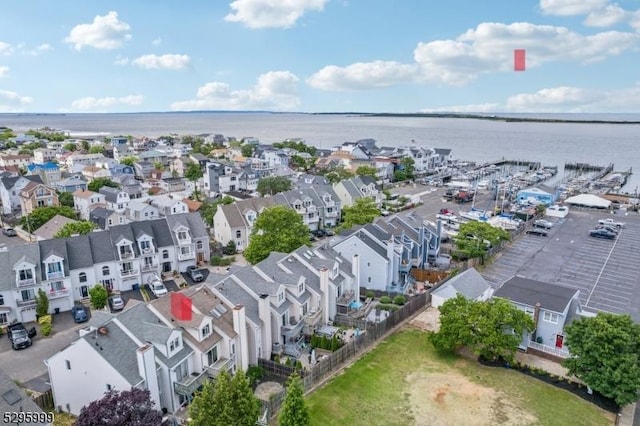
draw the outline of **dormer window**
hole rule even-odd
[[[178,239],[181,241],[187,240],[189,239],[187,231],[179,231],[177,235],[178,235]]]
[[[305,289],[304,282],[298,284],[298,294],[299,294],[303,293]]]
[[[133,257],[133,253],[129,244],[125,245],[123,245],[119,246],[119,250],[120,258],[123,259],[127,259]]]
[[[141,240],[143,241],[139,241],[139,245],[142,252],[143,253],[149,253],[152,251],[151,242],[147,240]]]
[[[284,292],[279,292],[277,296],[278,300],[278,302],[280,302],[284,301],[285,297]]]
[[[201,334],[202,340],[211,334],[211,329],[209,324],[204,325],[201,330]]]

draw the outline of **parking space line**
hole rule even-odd
[[[602,268],[599,273],[592,289],[588,297],[587,298],[586,305],[588,305],[591,298],[595,289],[597,286],[603,273],[612,254],[621,235],[619,235],[615,240],[602,267]]]

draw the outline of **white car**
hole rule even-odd
[[[540,220],[536,220],[533,222],[533,226],[535,227],[547,229],[551,229],[553,226],[553,222],[547,221],[548,220],[538,219]]]
[[[605,218],[607,219],[601,219],[597,222],[601,225],[606,225],[611,226],[615,228],[623,228],[625,224],[623,222],[619,222],[614,220],[610,218]]]
[[[148,285],[152,293],[158,298],[168,293],[168,291],[163,282],[157,277],[156,277],[151,280],[150,281]]]

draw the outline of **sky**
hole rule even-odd
[[[401,113],[432,112],[562,112],[567,113],[640,112],[640,0],[250,0],[194,0],[184,1],[132,0],[90,1],[64,0],[23,0],[3,3],[0,33],[0,112],[55,113],[88,112],[141,112],[211,110],[249,110],[295,112],[378,112]],[[526,50],[526,71],[514,71],[514,49]]]

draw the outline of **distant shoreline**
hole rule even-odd
[[[553,123],[591,124],[624,124],[639,125],[640,121],[606,120],[585,120],[571,119],[549,118],[519,117],[509,117],[497,115],[460,114],[456,113],[361,113],[363,114],[354,113],[354,115],[365,117],[391,117],[424,118],[450,118],[473,119],[494,121],[515,122]]]

